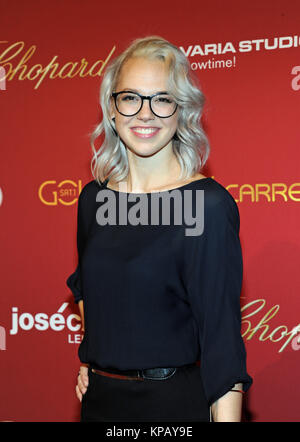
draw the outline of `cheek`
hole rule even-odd
[[[130,123],[130,120],[131,119],[120,116],[115,116],[115,122],[116,130],[119,132],[123,132],[121,131],[127,128],[127,127]]]
[[[175,133],[177,129],[178,125],[178,118],[176,118],[171,122],[170,122],[169,126],[170,132],[171,132]]]

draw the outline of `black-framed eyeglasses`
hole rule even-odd
[[[143,96],[136,92],[128,91],[112,92],[112,96],[114,99],[117,111],[122,115],[128,117],[133,116],[139,113],[143,106],[145,100],[149,100],[149,105],[151,110],[153,114],[160,118],[168,118],[172,116],[176,112],[178,105],[175,101],[173,97],[167,92],[159,92],[149,96]]]

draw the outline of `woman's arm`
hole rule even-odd
[[[243,394],[239,392],[233,391],[229,391],[213,403],[211,407],[213,420],[215,422],[241,422],[242,406],[242,400]],[[234,385],[233,389],[238,390],[242,390],[243,386],[242,382]]]
[[[242,383],[242,390],[247,391],[251,385],[253,379],[247,374],[245,346],[241,334],[241,316],[240,297],[243,275],[243,268],[242,251],[239,236],[239,211],[233,198],[225,192],[224,199],[219,200],[213,192],[206,192],[205,218],[206,228],[203,233],[188,244],[186,259],[188,263],[186,276],[188,299],[198,324],[200,349],[200,369],[205,395],[215,421],[239,421],[241,417],[241,411],[242,393],[228,391]]]

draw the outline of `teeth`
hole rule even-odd
[[[134,131],[142,134],[150,134],[156,131],[156,129],[154,128],[134,128]]]

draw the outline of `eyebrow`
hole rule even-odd
[[[126,88],[122,89],[122,91],[126,91],[140,93],[138,94],[144,95],[144,94],[136,89],[132,88]],[[169,94],[169,92],[165,91],[158,91],[156,92],[151,93],[148,95],[159,94]]]

